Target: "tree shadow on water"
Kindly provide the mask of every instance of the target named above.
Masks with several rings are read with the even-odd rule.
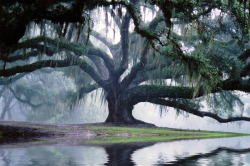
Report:
[[[182,158],[177,158],[176,161],[164,164],[158,164],[161,165],[185,165],[189,165],[196,166],[200,165],[199,161],[202,162],[202,160],[207,161],[204,163],[208,163],[205,165],[218,165],[227,166],[236,164],[233,162],[237,160],[234,160],[235,157],[241,157],[238,155],[245,154],[249,154],[250,152],[250,148],[239,149],[235,149],[226,147],[220,147],[207,153],[201,153]],[[244,165],[242,159],[240,159],[238,165]]]
[[[121,144],[109,145],[105,147],[104,148],[108,156],[108,162],[104,164],[110,166],[117,166],[117,165],[121,166],[136,165],[136,164],[132,159],[132,154],[136,151],[143,148],[154,145],[156,143],[130,143],[128,144]]]

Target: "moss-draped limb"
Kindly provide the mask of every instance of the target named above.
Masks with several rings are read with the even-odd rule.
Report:
[[[48,56],[51,56],[56,53],[60,50],[63,51],[65,50],[74,52],[75,55],[79,56],[84,55],[88,56],[88,54],[97,56],[103,59],[108,70],[112,73],[114,72],[114,65],[112,59],[104,52],[99,49],[92,47],[86,48],[86,46],[73,43],[66,42],[56,39],[49,38],[49,37],[40,36],[38,37],[26,40],[20,43],[17,48],[36,48],[41,51],[41,52],[45,50],[45,52]],[[42,45],[37,44],[41,42],[45,42],[47,44],[44,44],[44,45],[49,44],[54,46],[53,49],[49,47],[45,47]],[[20,59],[23,59],[24,57],[25,56],[27,58],[29,55],[30,54],[21,56],[20,55]],[[15,59],[18,59],[18,57],[15,57]],[[34,55],[35,54],[31,54],[30,56]]]
[[[125,6],[126,7],[128,12],[133,20],[135,27],[134,29],[136,33],[140,34],[142,36],[140,37],[145,37],[146,39],[150,41],[155,40],[160,41],[159,38],[158,34],[151,29],[146,27],[140,27],[140,24],[141,20],[140,16],[137,11],[139,10],[133,5],[134,4],[128,3],[121,1],[121,4]]]
[[[9,78],[0,78],[0,85],[7,85],[18,80],[26,75],[28,73],[22,73],[20,74],[19,74]]]
[[[194,88],[190,87],[173,86],[157,85],[140,85],[138,86],[133,88],[129,90],[128,91],[129,98],[133,99],[135,103],[142,102],[139,100],[143,100],[143,101],[148,98],[155,97],[161,97],[180,98],[191,99],[193,98]],[[201,94],[198,95],[201,96]]]
[[[14,75],[18,73],[22,73],[35,71],[35,70],[47,67],[55,68],[59,67],[78,66],[84,71],[91,77],[94,78],[92,79],[101,86],[106,86],[106,82],[100,78],[100,76],[93,68],[93,67],[83,60],[73,55],[71,55],[70,58],[63,60],[45,60],[34,62],[34,63],[21,66],[16,66],[12,68],[4,69],[0,70],[0,76],[8,77]]]
[[[122,59],[118,69],[117,74],[118,76],[122,75],[127,68],[128,66],[128,56],[129,52],[128,54],[129,46],[129,26],[130,18],[129,13],[126,13],[123,19],[122,24],[120,31],[121,35],[121,39],[122,55]]]
[[[109,71],[111,75],[112,74],[114,73],[114,65],[113,61],[109,56],[108,54],[104,52],[99,49],[94,47],[89,47],[91,48],[88,48],[87,54],[94,55],[99,57],[104,60],[105,65]]]
[[[29,52],[24,54],[20,54],[13,56],[2,59],[1,60],[5,61],[3,62],[7,62],[9,63],[14,62],[20,60],[26,60],[30,58],[30,57],[34,57],[38,56],[40,52],[36,50],[32,51]],[[48,55],[47,52],[46,54]],[[51,55],[50,53],[49,55]]]
[[[106,80],[108,80],[110,77],[110,73],[105,64],[103,60],[104,59],[102,59],[99,57],[92,55],[88,54],[87,56],[89,59],[90,60],[91,60],[90,64],[95,70],[96,68],[96,72],[98,72],[98,75],[99,73],[101,79]]]
[[[108,41],[107,40],[105,37],[101,36],[101,34],[95,31],[92,31],[91,34],[92,36],[99,40],[104,44],[110,49],[113,47],[113,44]]]
[[[64,42],[57,39],[52,39],[48,37],[40,36],[39,37],[28,39],[18,44],[17,48],[34,48],[44,53],[48,56],[52,56],[56,53],[60,51],[64,51],[65,50],[74,52],[75,55],[80,56],[85,54],[87,56],[95,55],[103,59],[107,68],[108,69],[110,73],[114,73],[114,65],[112,59],[104,52],[96,48],[92,47],[91,47],[86,50],[85,46],[73,43]],[[18,60],[23,60],[27,59],[32,56],[37,56],[39,55],[37,51],[33,51],[27,53],[23,55],[19,55],[8,57],[6,61],[8,62],[12,62]],[[37,44],[40,43],[42,42],[46,43],[43,45]],[[48,45],[52,45],[53,47],[50,46],[46,47]]]
[[[28,39],[18,44],[17,43],[16,51],[17,49],[26,48],[36,48],[37,44],[44,42],[45,44],[49,44],[53,45],[56,49],[62,50],[66,50],[74,52],[77,56],[82,55],[86,53],[86,46],[73,43],[66,42],[62,41],[59,39],[55,39],[43,36],[39,36],[31,39]]]
[[[129,89],[128,92],[129,98],[134,99],[134,103],[145,101],[149,98],[156,97],[167,98],[165,97],[172,98],[177,98],[190,99],[194,98],[194,96],[195,88],[189,87],[174,86],[158,85],[139,85],[139,86]],[[236,82],[234,81],[236,80],[226,80],[224,81],[214,89],[213,89],[211,93],[219,92],[223,90],[231,91],[234,90],[239,90],[245,92],[250,92],[250,83],[249,79],[247,80],[243,80]],[[199,91],[198,91],[195,97],[199,97],[205,95],[201,90]]]
[[[84,94],[89,93],[99,88],[98,84],[92,84],[82,87],[78,90],[80,100],[84,95]]]
[[[183,72],[179,71],[181,72],[174,73],[173,70],[172,70],[168,68],[164,68],[162,69],[161,70],[161,71],[156,70],[152,70],[142,71],[138,72],[136,77],[131,84],[133,86],[131,87],[137,86],[143,82],[148,81],[154,79],[165,79],[163,80],[167,79],[178,78],[183,75]]]
[[[240,74],[241,77],[250,76],[250,61],[242,70]]]
[[[122,80],[121,85],[123,88],[127,88],[134,80],[135,79],[138,72],[143,70],[146,66],[148,62],[148,60],[147,55],[150,48],[149,43],[150,45],[150,41],[146,41],[148,40],[144,41],[144,46],[143,50],[141,54],[141,57],[139,62],[133,66],[129,74]],[[162,21],[163,21],[163,16],[160,15],[153,19],[151,23],[150,21],[149,27],[148,25],[149,30],[155,30],[158,24]]]
[[[237,90],[250,93],[250,79],[245,80],[241,79],[242,80],[238,80],[226,79],[228,80],[224,80],[222,83],[221,88],[224,90]]]
[[[111,58],[114,64],[115,68],[118,68],[119,67],[120,59],[119,54],[120,56],[121,42],[118,43],[114,45],[108,41],[107,40],[106,38],[102,37],[102,35],[97,32],[96,33],[95,31],[91,33],[92,36],[96,38],[96,39],[100,41],[107,46],[112,56],[112,58]]]
[[[31,103],[31,101],[23,99],[17,95],[13,89],[11,88],[7,88],[10,90],[17,100],[23,103],[27,104],[32,107],[35,108],[39,107],[43,105],[43,103],[37,104],[35,104]]]
[[[163,15],[159,15],[155,17],[150,23],[148,27],[150,30],[155,30],[159,23],[163,21],[164,21],[164,19]]]
[[[238,60],[239,59],[244,62],[245,61],[250,57],[250,48],[248,48],[248,49],[243,52],[243,53],[238,56]]]
[[[43,61],[34,62],[34,63],[21,66],[16,66],[12,68],[4,69],[0,70],[0,76],[2,76],[7,77],[12,76],[18,73],[22,73],[36,71],[34,70],[40,69],[46,67],[53,67],[51,68],[60,67],[66,67],[70,65],[69,61],[65,60],[41,60]]]
[[[107,84],[106,86],[106,81],[102,79],[101,78],[99,74],[97,73],[93,67],[83,60],[73,55],[71,56],[72,60],[70,61],[73,61],[73,64],[71,62],[71,65],[77,65],[78,66],[90,76],[100,87],[106,88]]]
[[[176,108],[180,109],[184,111],[192,114],[203,118],[204,117],[209,117],[214,119],[221,123],[225,123],[239,121],[250,121],[250,117],[238,117],[222,118],[216,114],[209,112],[199,111],[198,109],[194,108],[191,107],[187,105],[177,101],[172,101],[163,99],[155,98],[149,98],[147,101],[151,103],[160,105],[165,106]]]
[[[144,68],[147,63],[147,56],[149,49],[149,43],[147,42],[145,42],[145,45],[142,52],[140,62],[139,61],[136,65],[135,64],[132,68],[129,74],[122,80],[121,85],[122,87],[126,89],[133,81],[136,77],[138,71],[140,71]]]
[[[101,76],[96,71],[93,67],[84,60],[74,55],[70,55],[68,59],[65,60],[69,62],[68,66],[78,66],[90,76],[100,87],[106,88],[107,85],[106,84],[107,82],[101,78]]]
[[[57,39],[53,39],[48,37],[43,36],[39,36],[31,39],[28,39],[18,44],[14,47],[13,48],[14,51],[24,49],[33,49],[29,52],[26,52],[22,54],[15,55],[6,57],[1,57],[1,61],[2,60],[5,62],[10,62],[8,63],[14,62],[18,60],[26,60],[30,58],[31,57],[39,56],[39,53],[42,53],[46,55],[47,56],[52,56],[55,54],[65,50],[74,52],[76,56],[77,55],[80,56],[86,53],[86,49],[85,46],[72,43],[64,42]]]
[[[24,33],[25,33],[26,27],[30,22],[34,21],[39,22],[43,20],[49,20],[56,23],[63,23],[67,22],[67,23],[71,22],[83,24],[85,23],[85,16],[84,12],[89,10],[93,10],[95,8],[99,6],[109,6],[113,4],[113,3],[106,0],[86,0],[82,1],[76,0],[38,0],[30,2],[31,1],[21,1],[23,0],[15,1],[11,0],[9,1],[5,1],[2,3],[3,9],[8,9],[2,11],[4,20],[1,25],[5,25],[1,29],[1,37],[3,43],[7,46],[12,46],[18,43],[19,39],[23,37]],[[14,10],[7,10],[11,8]]]

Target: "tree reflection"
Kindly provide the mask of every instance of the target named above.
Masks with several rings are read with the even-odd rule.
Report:
[[[88,146],[44,146],[20,148],[20,144],[17,148],[10,148],[0,147],[0,165],[12,166],[17,163],[21,163],[24,165],[80,165],[102,165],[115,166],[134,165],[139,164],[131,157],[136,151],[147,147],[151,147],[156,143],[130,143],[128,144],[112,144],[108,145]],[[185,157],[176,156],[176,161],[169,162],[165,156],[159,155],[158,162],[152,163],[154,165],[183,165],[187,166],[189,165],[193,166],[204,165],[241,165],[248,164],[249,157],[250,153],[250,148],[240,149],[236,149],[224,147],[220,147],[216,149],[206,153],[201,153],[194,155],[185,156]],[[141,154],[140,158],[148,157],[145,154]],[[155,155],[153,149],[150,155]]]
[[[150,146],[151,146],[155,143],[132,143],[128,144],[121,144],[109,145],[103,148],[105,149],[107,154],[108,154],[108,162],[104,164],[110,166],[115,166],[119,165],[120,166],[134,165],[136,164],[132,161],[132,157],[131,157],[134,152],[140,149]]]
[[[199,165],[199,161],[203,159],[204,159],[208,162],[207,165],[234,165],[233,160],[234,157],[241,157],[236,155],[250,153],[250,148],[240,149],[236,149],[224,147],[220,147],[210,152],[201,154],[194,155],[183,158],[177,158],[177,160],[170,163],[165,164],[168,165]],[[240,160],[239,162],[241,162]]]

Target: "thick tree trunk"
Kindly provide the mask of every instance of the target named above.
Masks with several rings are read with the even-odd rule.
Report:
[[[109,114],[105,122],[108,123],[112,123],[117,125],[121,124],[140,124],[150,126],[155,126],[152,124],[148,123],[135,119],[132,114],[133,109],[133,105],[131,104],[121,97],[116,98],[112,97],[108,96],[110,97],[107,97],[108,104]]]

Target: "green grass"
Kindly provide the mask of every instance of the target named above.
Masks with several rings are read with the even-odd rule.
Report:
[[[181,139],[213,138],[226,137],[230,137],[243,136],[250,135],[248,134],[235,133],[223,132],[206,131],[194,130],[187,131],[187,130],[182,131],[178,131],[169,129],[157,128],[143,128],[121,127],[104,127],[94,126],[90,126],[83,129],[91,130],[95,131],[99,136],[96,139],[87,141],[86,143],[102,144],[119,143],[140,142],[148,142],[167,141]],[[121,133],[126,133],[127,137],[118,136],[118,134],[123,134]]]

